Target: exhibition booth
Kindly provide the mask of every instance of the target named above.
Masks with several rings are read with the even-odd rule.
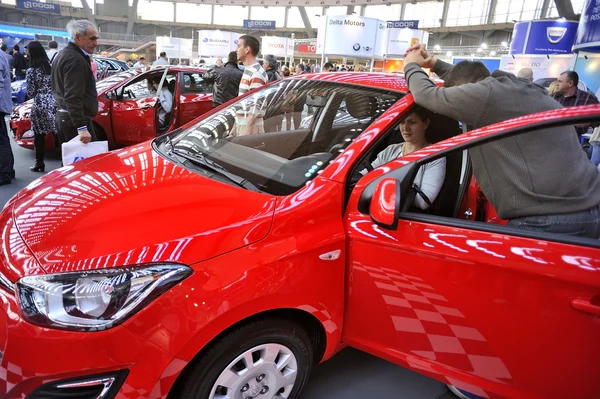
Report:
[[[421,30],[409,28],[397,23],[402,21],[384,21],[376,19],[354,16],[327,16],[322,18],[317,34],[316,53],[321,56],[321,63],[326,62],[329,57],[334,56],[363,60],[369,60],[373,72],[376,60],[384,61],[376,65],[385,67],[385,60],[402,57],[407,49],[413,45],[421,43],[427,44],[429,33]],[[340,40],[343,36],[344,40]]]
[[[574,69],[579,75],[580,79],[586,83],[588,90],[594,92],[598,98],[600,95],[600,7],[595,6],[595,2],[589,1],[584,9],[581,16],[573,50],[577,55]]]
[[[188,39],[164,36],[156,36],[156,57],[158,58],[161,52],[166,52],[168,60],[171,65],[190,65],[193,57],[193,39]]]

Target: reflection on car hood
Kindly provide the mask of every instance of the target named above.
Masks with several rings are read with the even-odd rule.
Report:
[[[275,205],[275,197],[249,191],[217,181],[187,170],[164,159],[151,149],[150,142],[79,162],[53,172],[32,184],[21,193],[14,206],[14,220],[21,235],[46,272],[50,273],[166,261],[173,261],[191,264],[246,246],[265,237],[270,229]]]

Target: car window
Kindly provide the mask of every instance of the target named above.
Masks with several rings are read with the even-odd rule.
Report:
[[[291,79],[281,81],[243,98],[226,108],[182,132],[173,138],[175,148],[194,154],[200,154],[207,157],[251,182],[261,190],[276,195],[286,195],[292,193],[316,176],[346,148],[362,132],[403,95],[399,93],[328,82]],[[346,111],[350,116],[345,124],[334,124],[344,101]],[[305,128],[300,122],[311,115],[312,122]]]
[[[201,74],[197,73],[186,73],[183,75],[184,81],[183,94],[192,93],[201,93],[212,92],[212,85],[209,86],[202,78]]]
[[[111,76],[98,82],[96,86],[97,91],[99,92],[104,89],[108,88],[133,76],[139,74],[139,70],[131,69]]]
[[[134,99],[150,97],[156,97],[156,91],[152,87],[150,81],[152,79],[161,79],[162,75],[162,72],[144,76],[125,86],[123,92],[124,98]],[[174,95],[176,76],[172,74],[168,74],[165,79],[163,86],[167,86]]]

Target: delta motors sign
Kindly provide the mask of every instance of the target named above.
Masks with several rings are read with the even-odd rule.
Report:
[[[43,12],[58,14],[61,14],[60,5],[40,2],[31,0],[17,0],[16,7],[20,9]]]
[[[245,18],[243,25],[245,29],[271,30],[277,29],[276,28],[276,21],[254,20],[246,20]]]

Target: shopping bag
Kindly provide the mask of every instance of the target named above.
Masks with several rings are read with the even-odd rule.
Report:
[[[82,143],[79,136],[76,136],[68,142],[62,144],[62,156],[63,166],[71,165],[71,164],[96,155],[108,152],[108,141],[97,141],[86,144]]]

